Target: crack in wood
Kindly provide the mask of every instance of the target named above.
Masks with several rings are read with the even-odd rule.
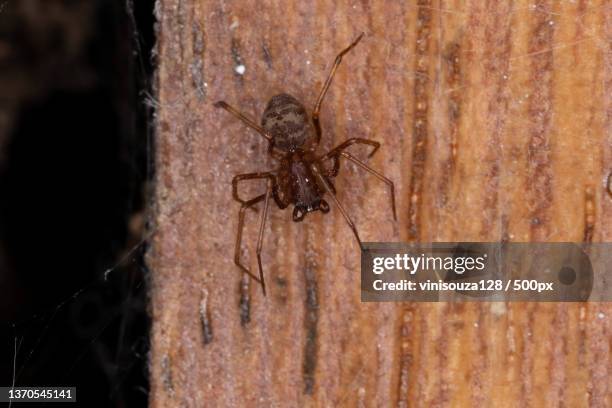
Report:
[[[203,30],[198,22],[192,22],[192,47],[193,59],[191,63],[191,70],[192,84],[196,90],[198,99],[201,101],[205,99],[207,92],[207,85],[204,79],[204,57],[206,49]]]
[[[447,205],[449,197],[449,192],[456,166],[456,160],[458,148],[458,144],[459,126],[461,114],[463,97],[461,93],[452,91],[461,87],[463,76],[461,70],[461,45],[457,40],[447,45],[443,56],[444,60],[446,89],[448,89],[447,107],[448,125],[448,135],[449,153],[443,165],[440,179],[439,194],[439,199],[441,206]]]
[[[415,47],[415,79],[413,101],[414,99],[414,116],[412,146],[412,155],[411,176],[409,190],[408,229],[409,240],[419,239],[420,229],[420,210],[427,152],[428,122],[428,113],[429,69],[430,59],[428,54],[429,50],[429,42],[432,14],[430,1],[418,1],[419,8],[417,14],[417,33]]]
[[[497,13],[495,18],[487,25],[484,34],[488,39],[484,54],[484,74],[485,88],[493,89],[487,105],[487,120],[485,129],[490,136],[488,140],[485,161],[488,167],[486,171],[486,180],[484,184],[484,193],[483,214],[480,235],[492,239],[499,237],[501,228],[499,215],[501,163],[503,155],[502,144],[502,139],[507,120],[508,108],[508,101],[507,80],[510,68],[510,56],[512,48],[511,38],[512,28],[512,19],[507,17],[513,6],[512,1],[506,5],[507,13]]]
[[[429,64],[429,42],[432,16],[431,1],[419,0],[418,4],[415,47],[415,81],[413,94],[414,114],[412,149],[411,177],[409,186],[408,229],[408,239],[412,241],[420,239],[420,215],[421,199],[427,155],[428,122]],[[401,343],[399,359],[399,381],[397,389],[397,407],[409,407],[410,375],[413,360],[412,353],[411,325],[413,320],[414,306],[410,303],[402,312],[401,331],[400,335]]]
[[[242,57],[240,51],[240,41],[236,38],[232,38],[231,45],[231,53],[234,64],[233,71],[238,78],[242,79],[243,77],[245,65]],[[239,66],[243,68],[242,70],[239,70]]]
[[[272,61],[272,57],[270,52],[269,49],[265,43],[263,43],[262,46],[263,57],[268,69],[272,69],[273,67]]]
[[[166,391],[172,395],[174,393],[174,389],[172,377],[170,356],[164,355],[161,362],[161,371],[162,382]]]
[[[200,304],[199,313],[200,311],[200,319],[202,328],[203,342],[206,345],[211,343],[213,339],[213,334],[212,323],[208,306],[208,292],[206,289],[202,289],[201,299]]]
[[[549,218],[548,210],[551,206],[553,190],[552,184],[551,151],[549,138],[552,116],[552,109],[551,105],[552,97],[553,46],[554,24],[550,24],[550,17],[544,13],[537,13],[535,17],[535,26],[532,30],[530,38],[529,49],[532,54],[543,49],[549,51],[532,55],[531,68],[531,88],[535,90],[529,97],[528,113],[532,121],[527,149],[527,156],[528,174],[526,182],[526,189],[531,192],[530,197],[531,216],[530,233],[530,240],[535,241],[546,238],[546,230],[549,226]]]
[[[313,394],[315,383],[315,374],[317,363],[317,343],[319,310],[318,297],[318,288],[315,273],[316,265],[312,259],[307,255],[304,272],[306,288],[305,313],[304,318],[305,337],[304,348],[303,373],[304,393],[309,395]]]
[[[240,321],[242,326],[244,327],[251,321],[250,310],[250,278],[248,274],[244,273],[241,278],[239,286],[240,294],[239,308],[240,310]]]
[[[595,192],[593,186],[587,186],[585,189],[584,217],[584,222],[583,243],[591,243],[593,239],[594,230],[596,221],[595,206]]]
[[[400,340],[399,361],[400,365],[399,376],[399,381],[397,391],[397,402],[396,406],[399,408],[406,408],[410,406],[409,394],[410,390],[410,383],[411,379],[410,372],[414,358],[412,352],[414,344],[413,340],[415,319],[416,307],[412,303],[403,310],[402,320],[400,328]]]

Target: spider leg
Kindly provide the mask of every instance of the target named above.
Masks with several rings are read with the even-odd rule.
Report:
[[[288,203],[284,202],[279,195],[279,191],[276,177],[273,172],[258,172],[256,173],[250,173],[240,174],[234,177],[232,181],[233,195],[234,199],[242,204],[244,204],[246,201],[240,198],[238,192],[238,183],[243,180],[258,179],[267,178],[273,182],[272,196],[280,209],[285,209],[288,205]],[[253,211],[257,212],[257,208],[252,208]]]
[[[259,233],[256,252],[257,256],[260,279],[263,295],[266,296],[266,288],[261,259],[261,255],[264,233],[264,229],[269,207],[270,199],[272,192],[273,187],[272,180],[269,180],[265,197],[264,206],[263,211],[261,217]]]
[[[339,145],[332,149],[327,153],[320,157],[319,156],[319,160],[329,159],[337,156],[345,149],[354,144],[364,144],[369,145],[375,148],[369,153],[368,158],[371,158],[378,150],[380,146],[380,143],[373,140],[361,138],[350,138]]]
[[[214,103],[215,107],[224,109],[234,116],[239,119],[262,136],[268,140],[268,142],[272,142],[272,137],[265,130],[265,129],[260,126],[254,121],[241,113],[236,109],[231,106],[224,101],[218,101]]]
[[[312,163],[311,168],[313,172],[318,179],[332,198],[334,202],[339,209],[346,221],[349,226],[352,230],[359,245],[361,250],[364,250],[363,245],[355,225],[348,214],[339,201],[336,196],[332,188],[326,179],[326,178],[319,170],[316,165]]]
[[[244,226],[245,216],[245,211],[250,207],[260,202],[266,198],[266,194],[262,194],[250,200],[244,202],[241,207],[239,211],[238,228],[235,247],[234,262],[242,271],[258,282],[262,283],[259,278],[251,273],[245,266],[241,264],[240,259],[240,253],[242,238],[242,234]]]
[[[333,193],[336,194],[336,191],[331,179],[335,178],[338,174],[339,170],[339,158],[336,156],[332,157],[333,163],[331,168],[326,168],[323,164],[322,160],[318,160],[318,162],[321,166],[320,170],[323,176],[328,183]]]
[[[232,188],[233,198],[237,201],[244,205],[247,201],[240,198],[238,191],[238,183],[242,181],[248,180],[268,178],[268,179],[273,181],[274,185],[276,182],[276,178],[272,172],[258,172],[254,173],[250,173],[240,174],[235,176],[232,181]],[[253,211],[257,212],[256,208],[250,207]],[[275,197],[276,200],[276,194]]]
[[[261,284],[262,290],[265,297],[266,295],[265,282],[261,260],[261,254],[265,223],[269,207],[269,200],[272,193],[273,183],[271,179],[269,179],[266,193],[256,197],[243,203],[240,209],[239,213],[238,230],[236,240],[234,259],[235,264],[245,273]],[[256,253],[258,262],[259,274],[259,278],[252,273],[240,261],[240,253],[242,238],[242,234],[245,222],[245,213],[246,209],[262,201],[264,199],[264,209],[261,216]]]
[[[334,178],[338,175],[340,166],[339,159],[338,155],[336,155],[331,157],[327,158],[325,156],[317,158],[317,161],[323,165],[323,161],[327,159],[332,160],[332,166],[329,170],[324,167],[323,166],[324,174],[327,178]]]
[[[340,52],[337,56],[330,72],[319,95],[313,111],[312,118],[315,127],[317,138],[317,144],[319,143],[321,136],[321,128],[319,120],[320,108],[323,100],[330,86],[336,71],[340,64],[344,55],[349,52],[352,48],[356,46],[361,39],[365,33],[361,33],[350,45]]]
[[[397,220],[396,215],[396,210],[394,188],[394,183],[389,179],[384,176],[380,173],[368,166],[360,160],[356,158],[350,154],[346,152],[340,152],[339,154],[349,160],[356,164],[363,169],[374,175],[374,176],[388,185],[390,189],[391,196],[390,196],[393,215],[395,221]]]

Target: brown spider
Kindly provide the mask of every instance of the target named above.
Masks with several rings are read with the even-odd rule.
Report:
[[[395,221],[396,214],[393,182],[344,150],[352,144],[365,144],[375,147],[368,157],[372,157],[381,145],[376,141],[360,138],[350,138],[323,155],[316,155],[315,151],[320,141],[321,133],[319,114],[321,105],[343,56],[353,48],[363,37],[362,32],[353,43],[339,53],[320,93],[312,114],[315,133],[314,136],[305,107],[297,100],[288,94],[280,94],[271,98],[264,112],[260,126],[224,101],[218,101],[213,105],[226,110],[269,141],[269,153],[280,162],[280,167],[273,171],[242,174],[235,176],[232,182],[234,199],[242,204],[240,209],[234,261],[239,268],[261,284],[264,297],[266,292],[261,260],[263,233],[271,195],[280,209],[294,205],[293,222],[301,222],[307,213],[318,210],[324,213],[329,212],[329,205],[322,197],[327,191],[352,230],[361,248],[363,249],[356,227],[335,195],[335,189],[330,179],[336,177],[339,171],[339,156],[344,157],[389,185],[391,193],[391,204]],[[257,256],[259,271],[259,279],[240,263],[240,252],[245,210],[264,200],[264,207],[261,216],[257,246]],[[248,200],[241,199],[238,194],[238,184],[241,180],[267,179],[267,189],[265,193]],[[332,161],[331,169],[327,169],[322,163],[328,160]]]

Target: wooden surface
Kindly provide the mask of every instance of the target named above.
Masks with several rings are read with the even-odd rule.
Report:
[[[158,5],[158,71],[155,199],[152,208],[154,229],[150,252],[152,333],[150,404],[154,407],[443,406],[612,406],[611,306],[607,304],[468,304],[360,303],[358,247],[339,212],[309,214],[301,225],[292,223],[290,210],[271,210],[262,256],[270,293],[265,299],[256,285],[251,285],[249,302],[240,306],[241,276],[232,260],[239,205],[231,199],[231,179],[235,174],[271,169],[275,163],[266,156],[266,141],[224,112],[213,108],[212,103],[222,98],[258,121],[269,97],[284,90],[311,107],[337,52],[364,30],[364,40],[345,58],[322,108],[323,150],[351,137],[370,137],[384,144],[370,163],[396,182],[399,220],[394,224],[384,184],[345,164],[335,186],[365,241],[612,241],[612,192],[606,190],[612,167],[612,4],[600,1],[527,2],[435,1],[403,2],[344,2],[159,0]],[[258,217],[249,213],[246,234],[249,244],[243,255],[256,267],[254,254]],[[255,196],[266,188],[254,182],[243,194]]]

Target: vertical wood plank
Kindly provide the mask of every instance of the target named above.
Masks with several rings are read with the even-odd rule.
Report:
[[[263,261],[270,294],[265,299],[255,284],[241,297],[242,280],[232,260],[239,205],[231,199],[231,179],[235,174],[272,169],[263,139],[211,104],[222,98],[253,118],[259,118],[270,96],[287,91],[311,107],[337,52],[364,30],[366,37],[343,61],[322,108],[323,150],[351,137],[370,137],[383,143],[380,153],[369,162],[396,182],[399,220],[394,224],[385,186],[352,165],[344,165],[336,183],[339,199],[346,205],[365,241],[610,241],[612,237],[612,195],[607,185],[612,169],[612,8],[608,2],[421,0],[413,2],[159,0],[155,198],[152,207],[153,232],[148,260],[151,268],[152,351],[150,365],[152,406],[279,406],[606,406],[611,403],[610,304],[470,304],[360,303],[357,243],[338,212],[309,214],[302,224],[291,223],[289,211],[273,210],[267,225]],[[254,270],[257,215],[248,213],[244,256]],[[205,344],[200,315],[203,302],[213,340]],[[255,183],[243,192],[254,196],[266,187]]]

